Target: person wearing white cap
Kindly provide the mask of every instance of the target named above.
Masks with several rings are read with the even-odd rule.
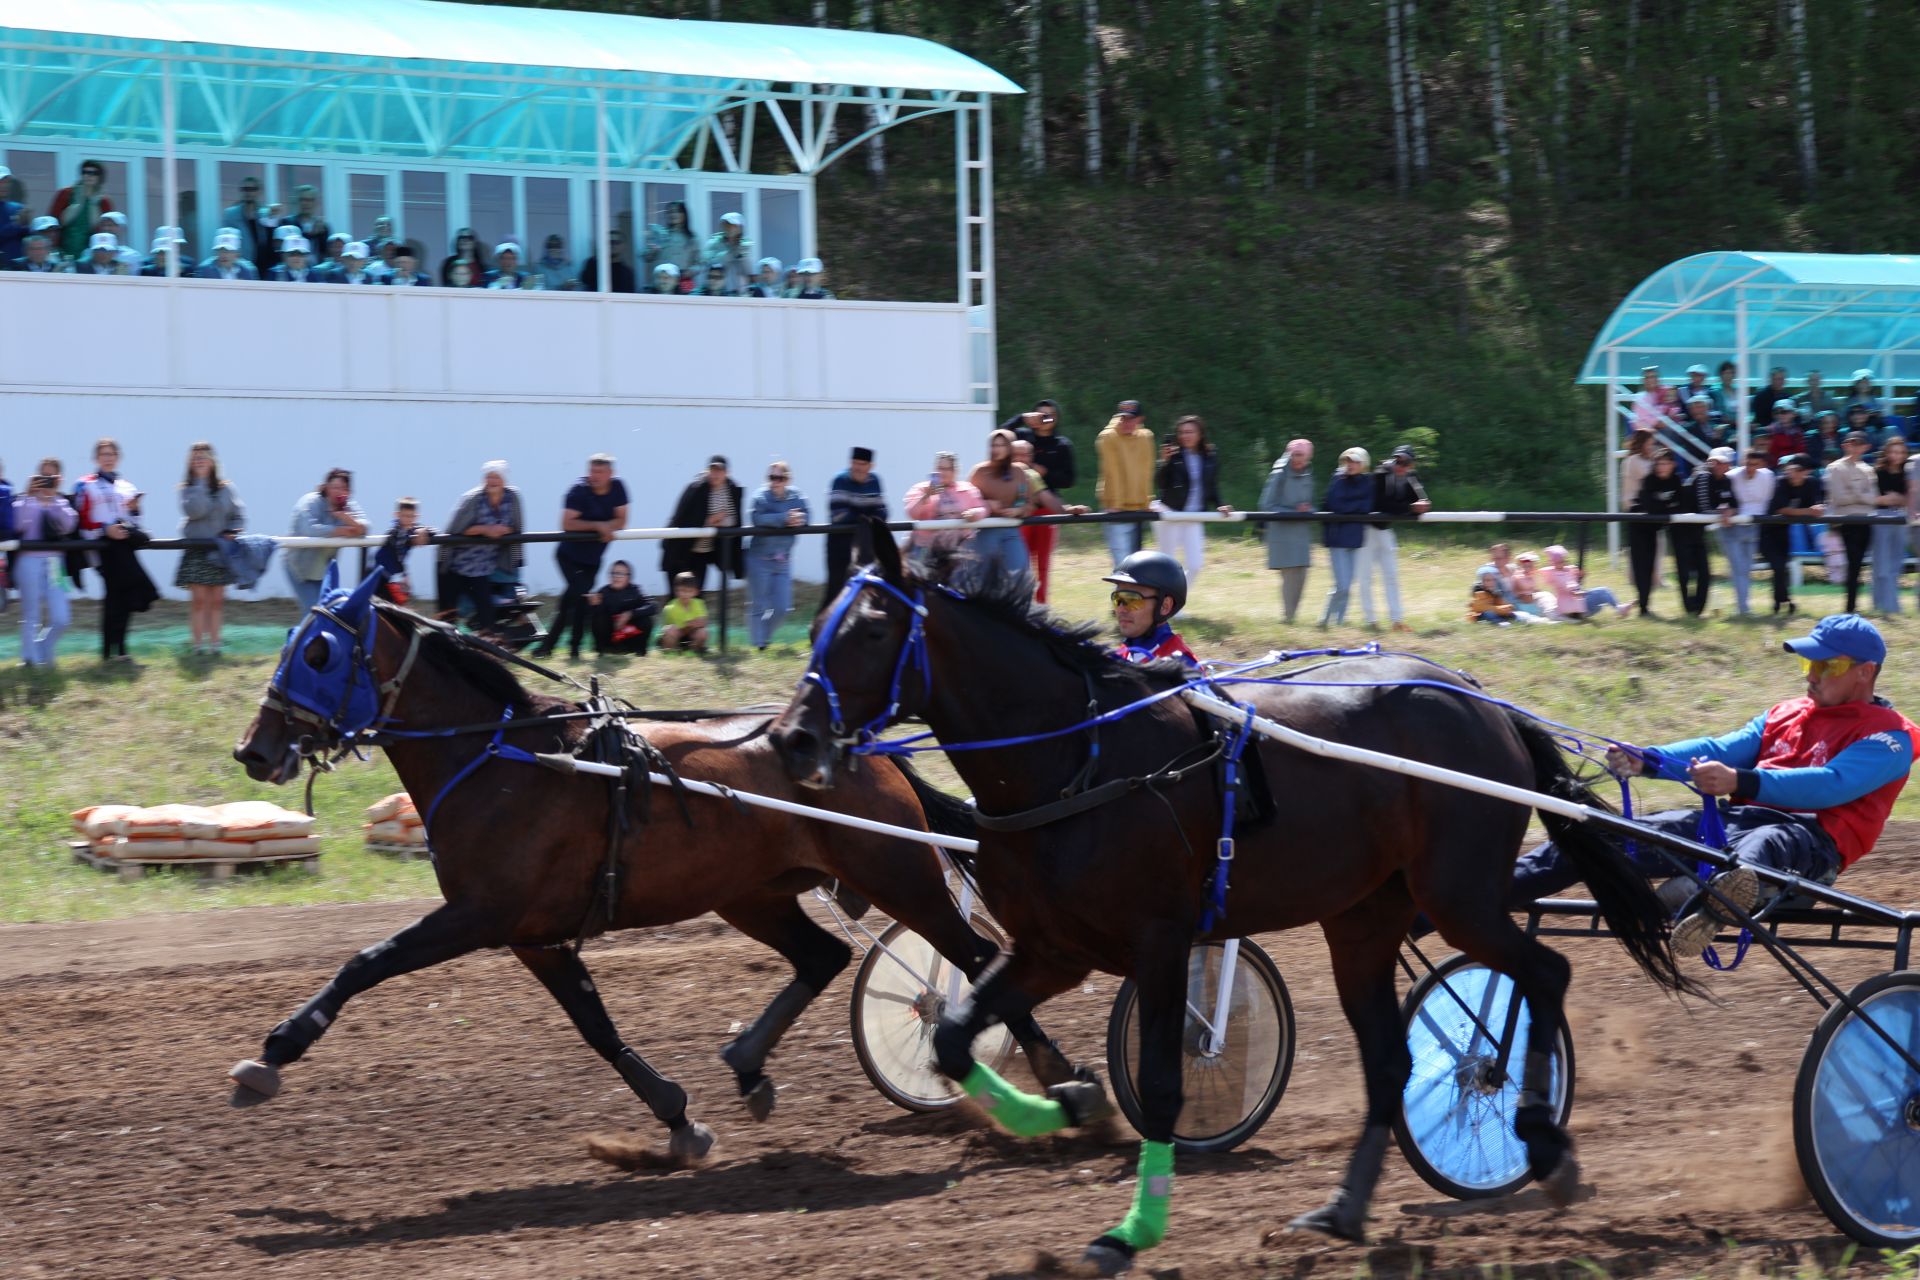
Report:
[[[471,602],[470,627],[478,633],[494,625],[493,589],[496,575],[507,574],[517,578],[522,562],[522,548],[518,543],[501,544],[491,542],[462,546],[441,546],[439,558],[440,580],[449,599],[438,602],[445,608],[459,609],[463,602]],[[508,483],[509,469],[505,460],[491,460],[482,465],[483,483],[465,493],[445,527],[449,534],[492,540],[520,533],[524,527],[524,505],[520,491]]]
[[[381,283],[366,267],[370,249],[366,243],[358,241],[350,241],[342,248],[337,269],[331,278],[330,283],[353,285],[373,285]]]
[[[756,266],[756,276],[748,291],[749,296],[757,298],[778,298],[782,296],[784,284],[783,279],[784,264],[777,257],[768,256],[760,258]]]
[[[830,300],[835,298],[835,294],[823,286],[822,281],[825,270],[822,261],[816,257],[804,257],[796,265],[796,284],[786,295],[791,298],[806,300]]]
[[[269,278],[272,282],[286,283],[325,283],[324,278],[313,271],[309,264],[311,246],[305,238],[298,235],[297,233],[280,241],[281,262],[270,269]]]
[[[1870,416],[1868,424],[1870,429],[1877,430],[1883,425],[1886,408],[1885,402],[1873,393],[1877,376],[1871,368],[1859,368],[1853,372],[1851,393],[1842,408],[1843,416],[1851,413],[1854,406],[1861,405],[1866,407]]]
[[[1365,523],[1361,522],[1328,522],[1323,525],[1323,543],[1328,549],[1333,581],[1320,624],[1322,628],[1344,623],[1358,554],[1364,542]],[[1371,459],[1366,449],[1355,446],[1344,451],[1321,506],[1324,511],[1353,515],[1367,514],[1373,510],[1375,486],[1371,471]]]
[[[162,235],[153,240],[149,256],[137,273],[143,277],[164,278],[169,275],[169,262],[176,256],[183,241],[175,235]]]
[[[680,293],[681,272],[679,268],[670,262],[661,262],[653,268],[651,281],[641,292],[658,295],[676,295]]]
[[[1712,397],[1704,391],[1683,396],[1684,417],[1681,424],[1682,428],[1703,446],[1710,449],[1722,444],[1728,433],[1728,425],[1714,410]]]
[[[87,254],[89,237],[102,212],[111,211],[113,204],[104,193],[105,169],[103,162],[95,160],[82,160],[79,180],[72,186],[57,191],[47,212],[58,220],[57,247],[64,257],[77,261]]]
[[[1776,484],[1775,474],[1769,466],[1770,454],[1766,446],[1755,445],[1747,450],[1740,466],[1730,471],[1727,478],[1732,492],[1735,516],[1762,517],[1768,514]],[[1743,616],[1750,614],[1749,599],[1751,575],[1759,550],[1761,528],[1756,525],[1732,525],[1723,520],[1719,533],[1735,597],[1737,614]]]
[[[214,254],[201,263],[197,274],[202,279],[239,280],[257,281],[260,277],[254,264],[241,256],[242,238],[236,230],[223,227],[214,238]]]
[[[344,233],[333,233],[321,240],[308,237],[310,243],[319,245],[320,255],[313,268],[316,275],[328,283],[337,283],[342,269],[341,256],[352,238]]]
[[[124,275],[129,273],[121,257],[120,245],[112,233],[101,232],[90,237],[87,248],[87,256],[77,270],[80,275]]]
[[[24,204],[10,199],[0,198],[0,269],[4,269],[24,254],[23,245],[31,219]],[[11,183],[11,170],[0,164],[0,191]]]
[[[509,241],[497,245],[494,250],[495,266],[484,273],[485,288],[496,290],[517,290],[531,287],[529,283],[529,274],[520,268],[521,250],[518,243]]]
[[[744,234],[744,219],[739,212],[728,212],[721,216],[719,229],[709,238],[702,256],[704,265],[710,268],[717,265],[724,269],[725,275],[717,292],[724,296],[743,297],[755,273],[752,243]]]

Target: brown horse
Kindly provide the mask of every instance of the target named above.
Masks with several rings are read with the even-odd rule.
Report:
[[[712,1132],[687,1117],[687,1095],[621,1040],[574,945],[579,939],[611,930],[670,924],[711,911],[788,959],[795,975],[748,1030],[721,1050],[756,1120],[770,1113],[775,1093],[762,1068],[784,1031],[850,959],[849,947],[806,916],[795,896],[833,879],[918,932],[971,978],[997,953],[957,913],[932,846],[783,815],[711,797],[652,795],[628,797],[632,826],[623,845],[611,911],[604,890],[613,794],[605,778],[559,774],[513,758],[513,751],[563,753],[578,748],[589,729],[578,718],[507,729],[490,747],[485,736],[379,738],[407,790],[423,807],[444,905],[347,962],[327,986],[269,1034],[261,1057],[233,1069],[235,1106],[263,1102],[279,1092],[281,1067],[298,1060],[336,1018],[348,999],[388,979],[488,947],[509,947],[563,1007],[587,1043],[610,1063],[670,1131],[668,1160],[685,1165],[707,1154]],[[455,632],[383,601],[376,605],[363,590],[330,596],[291,638],[260,710],[233,753],[252,778],[283,784],[297,774],[302,757],[324,752],[377,717],[348,710],[380,694],[380,725],[414,732],[576,712],[578,705],[529,693],[501,662]],[[775,797],[799,799],[767,737],[765,715],[647,725],[652,746],[681,776]],[[917,791],[924,789],[937,821],[956,829],[970,825],[963,808],[898,768],[881,763],[816,807],[914,829],[928,829]],[[1074,1069],[1030,1021],[1011,1028],[1043,1083],[1074,1081]]]

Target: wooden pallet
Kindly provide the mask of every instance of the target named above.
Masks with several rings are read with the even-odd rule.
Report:
[[[245,858],[214,858],[210,857],[153,859],[143,858],[115,858],[94,853],[89,842],[82,840],[67,841],[75,860],[101,870],[115,870],[124,880],[139,880],[151,870],[165,868],[191,868],[199,871],[204,878],[217,882],[230,879],[236,869],[257,868],[290,863],[303,864],[317,873],[320,852],[264,855]]]
[[[422,844],[410,844],[376,841],[366,841],[364,846],[369,852],[398,857],[401,861],[432,860],[428,845]]]

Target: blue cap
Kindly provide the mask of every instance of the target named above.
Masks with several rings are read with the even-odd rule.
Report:
[[[1864,662],[1884,664],[1887,648],[1884,640],[1872,623],[1856,614],[1844,613],[1826,616],[1817,623],[1809,636],[1783,643],[1785,650],[1807,659],[1818,660],[1845,657]]]

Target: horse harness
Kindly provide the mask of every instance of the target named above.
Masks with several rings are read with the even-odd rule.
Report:
[[[464,634],[450,624],[410,614],[406,654],[390,679],[376,682],[370,645],[377,611],[399,607],[370,597],[363,622],[356,625],[334,595],[313,607],[293,634],[259,705],[293,722],[338,735],[339,746],[329,754],[323,741],[303,733],[292,750],[312,765],[306,788],[306,810],[311,816],[313,784],[321,772],[331,772],[345,756],[392,742],[491,734],[488,743],[443,785],[422,814],[432,856],[431,831],[435,815],[446,797],[488,760],[501,759],[567,771],[569,762],[583,759],[620,768],[619,775],[607,777],[610,799],[606,854],[572,946],[577,950],[590,929],[596,906],[604,906],[606,926],[613,926],[618,908],[625,844],[633,823],[647,824],[651,816],[651,774],[663,775],[672,787],[682,822],[694,826],[684,783],[666,756],[628,722],[652,714],[601,692],[597,675],[584,687],[571,677],[531,661],[481,637]],[[497,721],[422,730],[396,728],[394,712],[429,631],[585,693],[574,711],[515,717],[510,704]],[[574,721],[587,722],[580,747],[565,755],[534,753],[503,740],[509,729],[551,727]],[[318,669],[294,658],[315,640],[325,644],[325,659]],[[707,713],[672,712],[660,714],[688,720]],[[337,697],[326,686],[338,681]],[[637,800],[637,819],[628,809]]]

